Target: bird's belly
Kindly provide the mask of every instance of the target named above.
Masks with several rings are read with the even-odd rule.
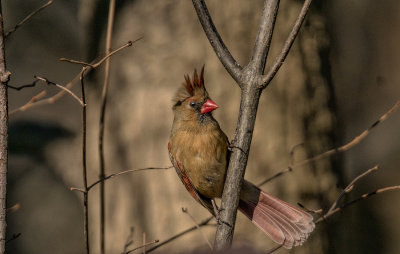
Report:
[[[225,179],[225,172],[226,164],[216,161],[215,158],[205,158],[197,154],[191,158],[193,159],[186,168],[189,177],[193,185],[199,193],[209,198],[221,197]]]

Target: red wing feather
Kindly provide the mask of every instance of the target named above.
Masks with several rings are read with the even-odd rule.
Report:
[[[189,193],[190,193],[193,198],[210,211],[210,213],[214,215],[214,212],[213,207],[211,203],[211,199],[205,197],[199,193],[197,191],[191,182],[188,176],[187,175],[185,170],[182,164],[174,158],[174,157],[171,153],[170,147],[170,143],[168,143],[169,156],[172,163],[179,177]]]

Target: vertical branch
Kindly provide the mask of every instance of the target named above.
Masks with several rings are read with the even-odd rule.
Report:
[[[9,78],[10,73],[6,71],[5,55],[4,44],[4,36],[3,17],[1,3],[0,1],[0,76],[1,80],[0,89],[0,210],[0,252],[1,254],[5,253],[6,222],[6,186],[7,180],[8,158],[8,104],[7,85]]]
[[[267,57],[271,42],[274,28],[277,15],[279,7],[279,0],[265,0],[264,5],[263,12],[261,18],[258,32],[253,51],[253,54],[249,65],[253,65],[253,69],[254,67],[257,71],[255,72],[259,75],[263,73],[265,66],[265,62]]]
[[[255,83],[250,83],[249,88],[250,89],[242,90],[240,110],[234,142],[232,143],[233,151],[231,155],[221,202],[221,210],[220,214],[221,220],[225,223],[220,223],[217,228],[214,244],[214,249],[219,250],[227,249],[231,246],[232,242],[239,200],[242,181],[247,163],[255,122],[256,116],[261,90],[253,87]],[[244,74],[243,77],[250,74],[248,73]]]
[[[274,62],[273,66],[270,68],[267,74],[263,76],[263,81],[261,86],[263,89],[266,88],[271,81],[274,77],[285,60],[289,52],[300,29],[308,11],[311,4],[312,0],[305,0],[302,8],[297,19],[296,20],[294,25],[280,53]]]
[[[107,58],[105,65],[105,73],[102,94],[101,106],[99,128],[99,151],[100,169],[99,178],[102,179],[105,177],[105,170],[104,147],[104,130],[105,114],[107,99],[108,86],[109,82],[110,64],[110,58]],[[103,180],[100,184],[100,253],[103,254],[105,253],[105,186]],[[111,42],[113,26],[114,17],[115,9],[115,0],[111,0],[109,4],[109,8],[107,29],[106,42],[105,55],[108,55],[111,51]]]
[[[87,173],[86,150],[86,138],[87,122],[86,115],[87,117],[86,108],[86,103],[84,83],[84,74],[88,67],[84,67],[82,71],[80,76],[81,86],[81,99],[83,104],[82,109],[82,167],[83,175],[84,193],[83,191],[84,199],[84,233],[86,253],[88,254],[90,253],[89,240],[89,233],[88,210],[88,188]]]

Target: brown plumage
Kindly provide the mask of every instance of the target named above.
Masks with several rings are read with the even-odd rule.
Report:
[[[221,198],[229,159],[228,140],[218,123],[213,117],[211,112],[218,107],[209,97],[204,85],[204,66],[199,76],[195,69],[192,80],[188,75],[185,75],[185,83],[178,90],[173,100],[174,119],[168,148],[171,161],[178,175],[193,198],[215,215],[212,203],[213,198]],[[313,217],[304,211],[264,192],[248,181],[244,181],[241,192],[239,208],[250,220],[268,235],[271,239],[287,248],[302,244],[314,228]]]

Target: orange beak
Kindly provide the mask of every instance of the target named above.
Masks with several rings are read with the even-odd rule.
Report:
[[[207,99],[205,103],[203,105],[201,109],[201,114],[204,114],[212,111],[218,108],[218,105],[216,103],[209,99]]]

